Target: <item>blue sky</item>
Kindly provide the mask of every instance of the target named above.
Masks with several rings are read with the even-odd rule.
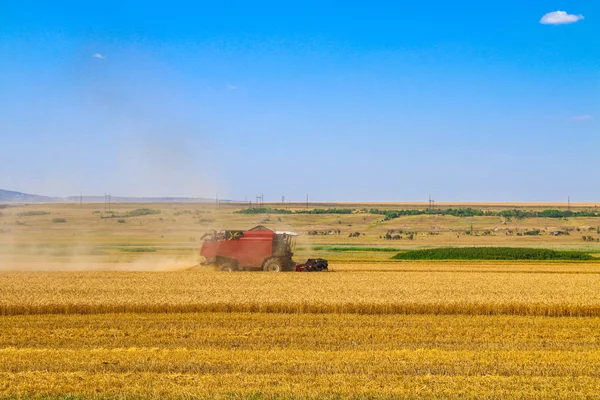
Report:
[[[216,196],[243,200],[264,192],[265,200],[302,200],[308,192],[313,201],[426,201],[430,193],[437,201],[567,201],[599,201],[600,191],[600,1],[546,1],[295,2],[7,1],[0,3],[0,188],[48,195],[105,194],[136,196]]]

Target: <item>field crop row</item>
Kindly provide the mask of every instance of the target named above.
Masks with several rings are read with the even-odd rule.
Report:
[[[495,272],[398,272],[354,272],[269,274],[269,273],[161,272],[135,273],[131,272],[47,273],[0,273],[0,286],[3,292],[0,301],[0,315],[39,314],[80,314],[137,312],[144,313],[199,312],[331,313],[384,314],[493,314],[567,316],[600,316],[600,274]]]
[[[395,375],[380,377],[372,375],[324,374],[303,370],[290,374],[191,374],[169,373],[110,373],[90,374],[83,372],[53,373],[38,371],[23,373],[0,373],[0,393],[9,398],[59,399],[88,398],[111,399],[288,399],[355,399],[359,398],[378,399],[438,399],[442,398],[483,399],[515,398],[524,399],[562,398],[567,399],[594,399],[600,391],[600,383],[595,376],[537,377],[486,375],[477,376]]]
[[[0,349],[47,349],[80,350],[153,348],[158,349],[196,349],[269,351],[284,349],[322,351],[377,351],[435,349],[446,351],[534,351],[585,352],[600,349],[600,318],[564,318],[512,316],[418,315],[290,314],[227,313],[176,313],[172,314],[124,314],[7,316],[0,318]]]
[[[445,351],[434,349],[371,351],[358,351],[352,350],[334,351],[294,350],[286,349],[269,351],[229,349],[222,350],[210,349],[195,350],[186,348],[174,349],[138,348],[104,349],[100,348],[87,351],[64,349],[48,349],[6,348],[0,350],[0,373],[18,373],[39,370],[51,373],[82,372],[91,374],[106,373],[163,373],[196,374],[249,374],[268,375],[273,373],[289,375],[302,371],[307,375],[325,374],[418,376],[428,374],[441,376],[516,375],[533,377],[538,376],[600,376],[600,353],[596,351],[585,352],[533,351],[526,350],[512,351]]]
[[[354,398],[358,396],[373,398],[437,398],[441,397],[494,398],[593,397],[600,389],[597,377],[600,372],[600,318],[581,319],[508,316],[444,316],[422,315],[400,316],[242,314],[213,314],[120,315],[84,315],[11,316],[0,318],[0,397],[57,398],[72,396],[112,398]]]

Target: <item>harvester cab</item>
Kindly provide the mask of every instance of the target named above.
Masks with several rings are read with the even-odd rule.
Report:
[[[298,269],[298,264],[294,262],[292,258],[294,254],[298,233],[287,231],[277,232],[262,226],[258,226],[249,230],[235,230],[215,231],[205,234],[200,254],[206,259],[205,264],[215,264],[221,271],[254,270],[260,270],[273,272],[286,271],[311,271],[316,270],[311,268],[305,269]],[[319,270],[327,270],[325,260],[325,268]]]

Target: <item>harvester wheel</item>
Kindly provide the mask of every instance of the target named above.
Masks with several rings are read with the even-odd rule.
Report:
[[[279,259],[275,258],[273,258],[266,261],[263,268],[265,272],[281,272],[282,270],[282,263]]]
[[[226,272],[230,272],[237,271],[237,266],[234,262],[230,261],[227,261],[220,264],[220,271]]]

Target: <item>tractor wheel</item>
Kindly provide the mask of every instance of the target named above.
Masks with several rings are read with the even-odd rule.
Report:
[[[220,271],[226,272],[230,272],[237,271],[237,265],[235,262],[231,261],[226,261],[220,264]]]
[[[273,258],[266,261],[263,268],[265,272],[281,272],[283,268],[282,263],[279,259],[275,258]]]
[[[295,271],[296,269],[297,263],[295,262],[291,259],[289,259],[287,263],[286,271]]]

